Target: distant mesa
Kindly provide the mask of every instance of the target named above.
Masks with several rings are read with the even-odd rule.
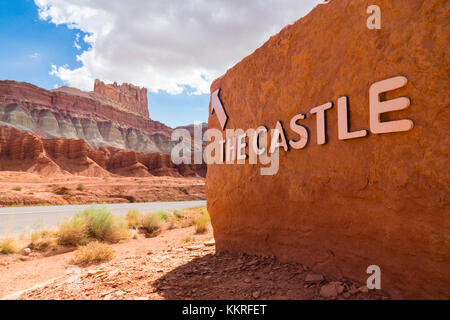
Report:
[[[120,107],[125,110],[142,116],[149,119],[148,103],[147,98],[147,89],[138,87],[131,84],[126,83],[119,85],[115,82],[112,84],[106,84],[96,78],[94,86],[94,93],[101,95],[106,98],[111,100],[112,104]]]

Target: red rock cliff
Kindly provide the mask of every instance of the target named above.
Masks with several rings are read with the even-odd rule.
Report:
[[[117,107],[110,101],[106,100],[100,95],[71,88],[65,87],[49,91],[28,83],[6,80],[0,82],[0,107],[7,109],[8,107],[17,106],[31,113],[35,110],[47,110],[57,113],[65,112],[71,115],[91,119],[97,121],[105,121],[113,123],[120,127],[137,129],[150,134],[157,132],[170,136],[172,129],[161,123],[142,116],[128,112]]]
[[[102,147],[98,149],[93,149],[82,139],[66,139],[62,138],[52,139],[44,139],[32,133],[22,131],[12,127],[0,127],[0,170],[15,171],[24,171],[49,176],[63,174],[70,174],[83,176],[102,177],[114,175],[127,176],[137,176],[142,177],[155,175],[160,176],[200,176],[204,177],[206,173],[206,165],[174,165],[170,159],[170,155],[159,153],[146,154],[136,152],[132,150],[126,150],[110,147]]]
[[[0,126],[6,125],[34,133],[45,138],[69,138],[84,139],[91,147],[110,146],[123,149],[131,149],[138,152],[150,153],[157,152],[169,153],[174,144],[169,137],[173,129],[157,121],[152,120],[128,109],[121,104],[94,92],[84,92],[74,88],[64,87],[49,91],[27,83],[6,80],[0,82]],[[139,99],[147,100],[143,96]]]
[[[140,88],[131,84],[126,83],[119,85],[115,82],[112,84],[106,84],[96,78],[94,88],[94,92],[110,99],[114,101],[123,105],[125,109],[138,114],[145,118],[149,118],[148,106],[147,97],[147,88]]]

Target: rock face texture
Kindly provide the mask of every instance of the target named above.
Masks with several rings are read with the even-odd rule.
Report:
[[[43,176],[70,175],[93,177],[106,177],[115,175],[122,176],[134,176],[139,177],[154,176],[193,177],[206,175],[206,165],[174,165],[170,159],[170,155],[161,153],[154,153],[150,154],[138,153],[132,150],[124,150],[112,147],[102,147],[98,149],[91,148],[83,139],[68,139],[62,138],[44,139],[32,133],[5,126],[0,128],[0,171],[21,171],[37,173]]]
[[[131,84],[126,83],[119,85],[115,82],[112,84],[106,84],[96,78],[94,86],[94,93],[97,93],[105,97],[110,99],[116,103],[122,104],[126,110],[135,113],[149,119],[148,105],[147,98],[147,88],[140,88]]]
[[[300,112],[308,115],[298,123],[309,128],[310,138],[308,146],[301,150],[280,151],[280,164],[278,175],[260,176],[261,165],[209,165],[207,175],[207,198],[218,251],[230,251],[274,255],[284,260],[299,261],[315,270],[366,282],[368,265],[378,265],[381,269],[381,287],[395,298],[450,298],[450,191],[449,160],[450,98],[448,94],[449,69],[447,32],[450,2],[444,0],[376,1],[382,11],[382,30],[368,30],[366,9],[374,1],[360,0],[334,0],[327,4],[319,5],[307,16],[287,27],[213,83],[211,93],[221,87],[220,97],[229,117],[226,129],[255,128],[261,125],[274,128],[278,120],[284,121],[287,139],[298,139],[298,135],[289,129],[289,120]],[[409,97],[412,103],[408,109],[384,114],[381,120],[411,119],[415,125],[411,131],[387,134],[370,134],[364,138],[340,141],[338,135],[336,106],[327,111],[328,142],[324,145],[317,145],[316,117],[309,113],[310,109],[343,96],[348,95],[352,131],[369,128],[369,88],[373,83],[395,76],[405,76],[409,83],[403,88],[387,93],[385,98]],[[220,129],[217,117],[210,114],[209,127]]]
[[[109,146],[124,149],[130,149],[138,152],[149,153],[156,152],[169,153],[175,143],[169,140],[172,129],[159,122],[148,119],[148,110],[146,116],[142,107],[146,100],[143,96],[143,89],[135,89],[136,97],[135,104],[136,110],[131,110],[127,103],[132,103],[129,92],[124,89],[129,87],[119,87],[118,99],[124,101],[119,103],[97,93],[85,92],[72,88],[65,87],[50,91],[35,86],[30,84],[13,81],[0,81],[0,126],[12,126],[24,131],[32,132],[44,138],[55,138],[84,139],[91,147]]]

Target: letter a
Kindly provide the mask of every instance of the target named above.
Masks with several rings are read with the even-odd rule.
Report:
[[[380,290],[381,288],[381,270],[379,266],[375,265],[372,265],[367,268],[367,274],[372,274],[367,280],[366,285],[367,283],[367,288],[371,290],[376,289]]]
[[[370,15],[367,20],[367,28],[371,30],[376,29],[381,29],[381,10],[379,6],[377,5],[372,5],[367,8],[367,14],[371,14]]]

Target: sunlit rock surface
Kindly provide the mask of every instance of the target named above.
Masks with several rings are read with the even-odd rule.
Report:
[[[288,139],[297,139],[298,135],[289,130],[289,119],[300,113],[307,114],[307,118],[298,122],[310,129],[310,142],[304,150],[280,151],[280,169],[276,176],[260,176],[260,165],[209,165],[207,176],[207,198],[218,251],[233,251],[275,255],[284,260],[299,261],[317,270],[366,282],[368,265],[378,265],[381,269],[381,287],[396,298],[450,298],[450,211],[449,140],[450,118],[448,32],[449,0],[375,1],[382,11],[382,30],[368,30],[366,9],[374,1],[358,0],[334,0],[327,4],[318,5],[311,13],[283,30],[213,83],[210,92],[222,88],[220,95],[229,117],[226,129],[255,128],[263,124],[272,129],[278,120],[284,121]],[[317,145],[316,118],[309,113],[310,109],[346,95],[350,98],[351,131],[369,129],[369,88],[372,83],[396,76],[405,76],[409,80],[406,87],[387,93],[386,100],[404,96],[411,98],[411,106],[405,110],[384,114],[382,120],[411,119],[415,125],[412,131],[379,135],[370,133],[366,138],[338,141],[337,114],[336,106],[327,112],[328,144]],[[216,115],[210,115],[209,127],[221,129]]]

